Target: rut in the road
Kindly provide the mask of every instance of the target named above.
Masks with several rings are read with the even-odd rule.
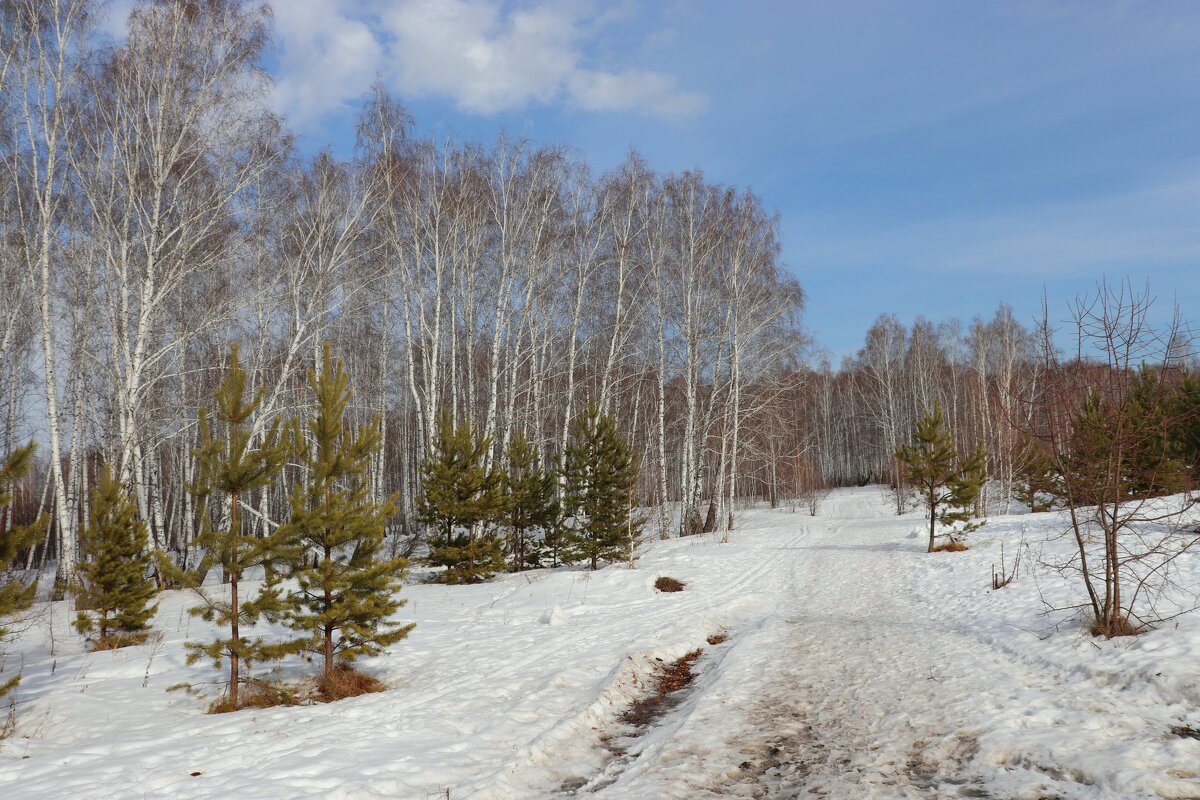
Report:
[[[613,784],[638,756],[636,746],[639,739],[673,709],[686,699],[698,675],[697,664],[705,653],[705,648],[696,648],[673,662],[659,667],[646,694],[630,706],[620,718],[621,728],[604,736],[601,740],[610,755],[600,772],[590,778],[571,778],[561,785],[559,795],[571,797],[593,793]],[[728,632],[721,631],[708,636],[707,643],[711,648],[727,642]]]

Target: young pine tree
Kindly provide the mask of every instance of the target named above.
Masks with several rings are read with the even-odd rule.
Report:
[[[1164,412],[1170,399],[1143,395],[1146,390],[1135,384],[1134,390],[1123,403],[1092,392],[1075,415],[1070,436],[1062,460],[1066,482],[1071,486],[1075,504],[1091,506],[1118,505],[1161,495],[1184,491],[1187,487],[1188,470],[1177,448],[1169,440],[1168,418]]]
[[[558,567],[569,562],[571,554],[568,540],[570,533],[566,525],[561,506],[556,509],[558,514],[549,527],[545,529],[543,538],[539,545],[539,553],[540,563],[548,562],[549,567]]]
[[[261,637],[247,638],[241,630],[256,623],[261,617],[276,618],[283,610],[280,588],[269,581],[252,601],[241,597],[241,582],[246,571],[261,566],[269,577],[275,574],[273,566],[286,557],[285,543],[278,534],[259,538],[243,526],[241,498],[274,483],[286,459],[288,448],[281,441],[278,424],[274,424],[260,437],[253,436],[251,420],[262,399],[261,390],[250,398],[246,392],[247,373],[240,366],[236,345],[231,348],[229,371],[215,393],[217,433],[211,430],[207,414],[202,408],[199,420],[198,477],[192,489],[198,500],[203,525],[195,543],[206,552],[198,574],[179,575],[179,580],[195,589],[203,602],[190,613],[228,629],[228,634],[208,643],[188,642],[190,662],[208,655],[218,669],[225,658],[229,663],[229,695],[222,708],[239,709],[239,687],[243,680],[243,666],[248,674],[254,663],[277,659],[300,648],[296,643],[270,643]],[[201,587],[199,579],[212,566],[221,567],[229,585],[228,598],[213,596]],[[223,504],[227,526],[213,527],[208,506],[214,502]]]
[[[36,583],[26,584],[18,576],[9,574],[8,570],[20,551],[34,542],[45,530],[48,518],[43,516],[31,525],[4,527],[5,511],[13,500],[10,486],[25,475],[32,463],[36,445],[31,443],[12,452],[0,465],[0,620],[5,620],[32,606],[36,591]],[[19,683],[20,674],[6,680],[0,677],[0,697],[4,697]],[[4,640],[11,631],[0,625],[0,640]]]
[[[502,546],[491,530],[502,519],[509,503],[502,490],[503,475],[500,470],[484,468],[485,456],[491,446],[491,439],[475,434],[468,419],[454,427],[447,408],[439,413],[435,446],[421,467],[424,492],[417,505],[418,516],[421,522],[432,527],[435,532],[431,537],[431,563],[448,567],[441,579],[451,584],[483,582],[505,567]]]
[[[158,606],[149,604],[157,592],[157,582],[149,576],[151,557],[147,547],[148,533],[145,523],[138,518],[136,504],[106,466],[93,490],[89,522],[82,536],[82,554],[84,558],[77,571],[82,586],[77,598],[81,608],[75,623],[80,633],[87,634],[96,631],[95,648],[100,649],[140,643]]]
[[[1200,377],[1186,376],[1180,384],[1174,396],[1169,432],[1172,449],[1174,454],[1189,472],[1193,484],[1200,479]]]
[[[407,560],[383,558],[386,518],[395,512],[395,497],[380,505],[369,497],[365,480],[372,457],[380,450],[379,422],[353,432],[343,422],[351,395],[348,376],[340,360],[335,362],[326,346],[321,376],[310,370],[309,384],[317,404],[308,425],[311,442],[295,437],[298,459],[304,464],[308,479],[306,485],[298,485],[291,496],[291,519],[279,533],[297,552],[292,575],[298,582],[298,590],[288,597],[288,623],[305,634],[304,645],[323,657],[323,686],[333,687],[337,668],[361,656],[375,654],[406,637],[414,625],[391,625],[386,620],[405,603],[396,596],[408,565]],[[306,560],[307,553],[316,553],[313,561]]]
[[[1149,497],[1183,492],[1188,488],[1190,469],[1180,444],[1179,430],[1188,419],[1188,415],[1176,416],[1180,408],[1180,388],[1168,386],[1161,378],[1158,372],[1150,368],[1142,368],[1135,377],[1123,428],[1128,431],[1132,446],[1126,450],[1129,491],[1138,496]]]
[[[632,496],[638,473],[638,467],[627,444],[620,435],[612,417],[601,414],[598,406],[593,400],[584,413],[573,423],[564,466],[564,514],[572,518],[573,523],[567,535],[569,559],[586,560],[594,571],[601,561],[611,562],[623,558],[630,559],[641,529],[641,521],[634,518],[631,507]]]
[[[1037,513],[1051,510],[1061,491],[1061,481],[1057,466],[1042,443],[1036,440],[1030,440],[1024,447],[1015,464],[1015,488],[1014,495],[1017,500],[1029,506],[1031,512]]]
[[[544,536],[553,532],[559,517],[559,510],[555,495],[555,476],[543,470],[538,462],[537,452],[522,433],[516,433],[508,448],[508,469],[502,482],[503,492],[508,498],[509,504],[504,516],[504,523],[509,531],[507,549],[510,560],[510,569],[515,572],[540,565],[540,545],[530,532],[540,530]]]
[[[950,432],[944,424],[941,406],[936,404],[931,412],[918,421],[913,436],[914,444],[900,446],[895,455],[903,466],[905,481],[915,488],[929,514],[929,531],[928,552],[934,552],[937,524],[949,528],[952,541],[982,526],[983,522],[971,522],[971,511],[986,479],[986,455],[981,447],[964,460],[960,459]]]

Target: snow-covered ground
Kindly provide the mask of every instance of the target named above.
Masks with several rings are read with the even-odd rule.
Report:
[[[0,745],[0,798],[535,798],[594,795],[599,798],[813,797],[1200,798],[1200,741],[1171,730],[1200,727],[1200,615],[1189,615],[1137,638],[1107,642],[1086,636],[1077,620],[1044,611],[1075,599],[1075,587],[1036,563],[1036,551],[1062,549],[1055,515],[994,516],[967,553],[926,555],[918,513],[896,518],[877,487],[835,492],[815,518],[783,511],[745,511],[728,544],[707,537],[653,543],[636,569],[541,570],[473,587],[409,585],[401,618],[418,623],[410,638],[362,666],[389,684],[390,691],[331,704],[207,715],[206,700],[166,688],[184,681],[211,692],[218,674],[207,664],[186,665],[181,643],[205,635],[207,625],[185,615],[188,594],[164,594],[156,622],[162,642],[114,652],[85,653],[62,605],[49,609],[6,651],[24,662],[16,732]],[[619,717],[652,681],[656,666],[703,646],[695,682],[663,717],[630,739]],[[1010,561],[1022,537],[1032,547],[1019,578],[1006,589],[990,591],[991,569],[1003,540]],[[1200,552],[1181,563],[1184,585],[1200,586]],[[652,585],[661,574],[687,582],[684,592],[662,595]],[[298,660],[283,665],[285,678],[312,668]],[[709,646],[705,638],[720,631],[728,640]]]

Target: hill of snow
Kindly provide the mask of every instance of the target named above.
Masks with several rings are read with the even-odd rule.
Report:
[[[471,587],[409,585],[400,618],[418,623],[410,638],[360,666],[389,684],[389,691],[329,704],[206,715],[207,700],[166,688],[184,682],[213,696],[220,674],[205,663],[186,665],[182,643],[206,636],[207,625],[185,614],[191,595],[164,593],[156,620],[161,641],[113,652],[86,653],[63,603],[46,606],[6,653],[23,664],[15,733],[0,745],[0,796],[7,798],[534,798],[593,795],[599,798],[813,797],[1200,798],[1200,691],[1200,615],[1188,615],[1135,639],[1092,639],[1075,617],[1045,609],[1078,602],[1078,587],[1040,563],[1039,553],[1065,552],[1061,520],[1054,514],[993,517],[966,553],[926,555],[919,512],[896,518],[877,486],[834,492],[816,517],[779,511],[744,511],[728,544],[705,537],[652,543],[636,568],[538,570]],[[695,680],[651,726],[633,730],[621,716],[649,688],[659,667],[701,647]],[[1021,574],[1008,588],[991,591],[991,570],[1003,543],[1010,563],[1022,540],[1027,544]],[[1200,588],[1200,552],[1180,560],[1182,586]],[[682,593],[660,594],[652,584],[664,574],[687,583]],[[280,667],[281,678],[297,678],[314,668],[297,658]]]

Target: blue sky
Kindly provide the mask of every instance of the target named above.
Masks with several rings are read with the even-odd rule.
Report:
[[[856,351],[871,320],[886,310],[903,319],[990,316],[999,302],[1007,301],[1025,321],[1038,312],[1044,288],[1055,311],[1102,276],[1149,281],[1163,308],[1178,300],[1188,316],[1200,316],[1200,3],[1080,2],[718,2],[714,0],[591,2],[584,0],[276,0],[278,43],[272,62],[276,106],[289,116],[307,150],[327,144],[348,153],[357,103],[378,74],[415,116],[418,133],[492,139],[502,129],[537,140],[573,145],[600,171],[636,148],[660,171],[701,167],[711,180],[751,188],[780,216],[784,260],[808,293],[805,323],[834,356]]]

